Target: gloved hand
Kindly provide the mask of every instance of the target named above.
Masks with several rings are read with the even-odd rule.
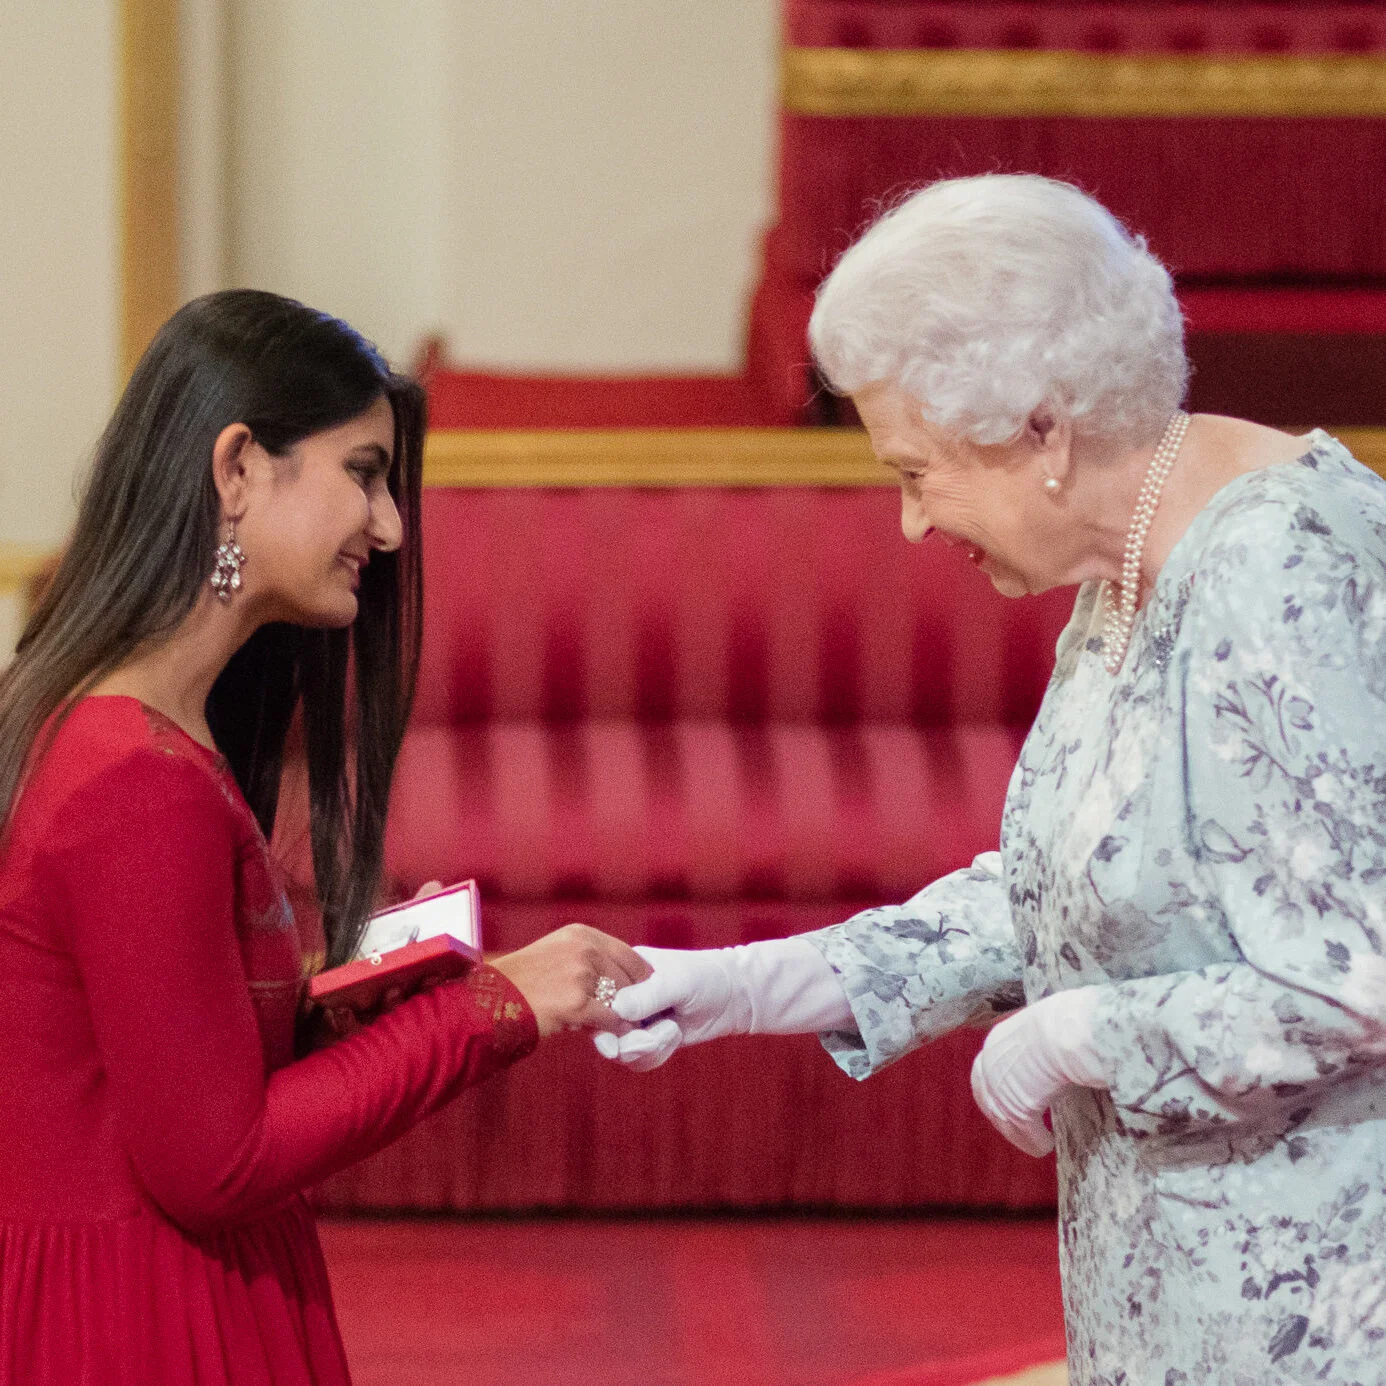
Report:
[[[851,1009],[835,973],[815,946],[800,938],[786,938],[723,949],[679,950],[638,947],[634,950],[655,969],[650,978],[619,990],[612,1004],[618,1017],[643,1027],[620,1037],[606,1032],[594,1035],[594,1043],[602,1055],[641,1072],[663,1064],[679,1047],[736,1033],[804,1033],[856,1027]]]
[[[1053,1136],[1043,1117],[1056,1096],[1068,1086],[1108,1087],[1093,1036],[1098,992],[1091,986],[1052,994],[1003,1019],[992,1028],[971,1070],[973,1096],[981,1110],[1004,1137],[1026,1153],[1042,1157],[1054,1148]]]

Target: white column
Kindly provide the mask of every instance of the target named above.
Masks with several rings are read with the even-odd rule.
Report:
[[[359,0],[226,0],[233,14],[229,98],[233,129],[231,265],[234,281],[289,293],[350,319],[399,360],[427,333],[442,328],[458,358],[478,362],[582,371],[735,369],[740,361],[746,306],[757,264],[758,234],[771,213],[778,0],[487,0]]]

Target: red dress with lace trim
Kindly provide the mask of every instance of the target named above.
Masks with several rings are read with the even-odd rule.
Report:
[[[538,1040],[534,1017],[510,982],[488,967],[415,997],[350,1038],[296,1060],[293,1037],[305,979],[301,945],[260,831],[223,761],[133,698],[96,696],[78,704],[33,772],[12,816],[0,870],[0,1233],[0,1386],[340,1386],[350,1380],[305,1187],[382,1147],[469,1084],[530,1051]]]

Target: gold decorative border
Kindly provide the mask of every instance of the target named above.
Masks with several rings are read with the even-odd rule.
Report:
[[[829,486],[847,487],[895,484],[893,474],[876,462],[864,431],[855,428],[784,429],[563,430],[541,431],[438,430],[430,433],[426,443],[424,481],[427,486],[468,488],[539,487]],[[1365,464],[1386,476],[1386,427],[1330,429]]]
[[[436,431],[429,433],[425,453],[425,485],[459,487],[572,487],[777,486],[787,485],[854,486],[892,483],[890,474],[875,461],[864,431],[857,429],[683,429],[511,431]]]
[[[47,567],[55,556],[55,550],[7,541],[0,541],[0,595],[27,591],[30,585]]]
[[[428,434],[423,482],[430,487],[480,489],[505,488],[646,487],[894,486],[894,475],[875,460],[864,430],[852,429],[754,429],[486,431],[437,430]],[[56,551],[0,541],[0,594],[24,589],[56,555]],[[1329,429],[1360,460],[1386,478],[1386,426]]]
[[[781,97],[784,110],[796,114],[834,117],[869,116],[1106,117],[1386,117],[1386,58],[1343,54],[1102,54],[1052,50],[881,50],[787,47],[782,52]]]
[[[1362,463],[1386,478],[1386,427],[1338,427],[1325,430],[1340,441]],[[1301,428],[1287,431],[1303,434],[1309,430]]]
[[[974,1383],[974,1386],[1069,1386],[1069,1377],[1065,1361],[1057,1361],[1044,1364],[1000,1377],[989,1378],[983,1382]]]
[[[118,21],[119,43],[118,97],[119,349],[123,378],[127,376],[155,332],[179,305],[178,146],[180,76],[178,0],[120,0]]]

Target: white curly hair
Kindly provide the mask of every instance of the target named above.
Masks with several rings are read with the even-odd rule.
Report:
[[[1155,438],[1184,398],[1189,372],[1183,344],[1183,324],[1169,273],[1145,245],[1097,202],[1070,184],[1035,175],[992,174],[935,182],[910,196],[885,213],[848,249],[819,289],[808,334],[821,373],[835,391],[850,394],[878,381],[895,385],[921,404],[924,418],[980,445],[1015,439],[1035,411],[1045,406],[1071,421],[1076,432],[1135,445]]]

